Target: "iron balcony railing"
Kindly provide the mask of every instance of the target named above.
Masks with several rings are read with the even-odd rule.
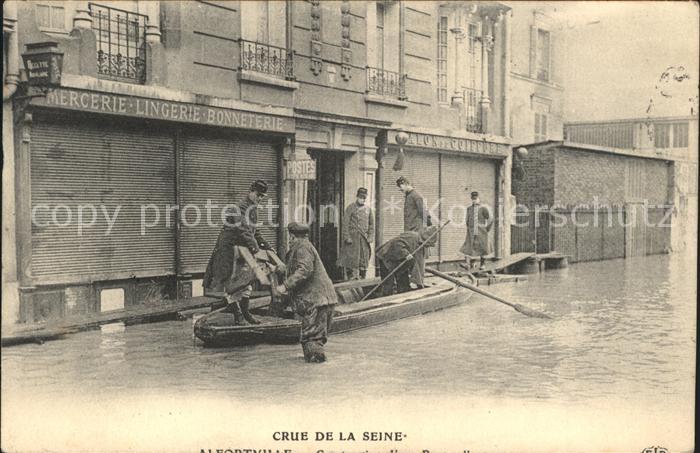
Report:
[[[243,40],[240,40],[241,60],[241,69],[262,73],[290,80],[294,79],[293,62],[293,53],[284,48],[262,43]]]
[[[145,83],[146,77],[146,47],[145,32],[148,19],[147,16],[115,8],[92,3],[88,5],[97,42],[97,71],[99,77],[138,83]]]
[[[483,133],[483,127],[481,119],[481,108],[480,104],[482,99],[482,91],[474,89],[464,89],[463,93],[464,107],[466,123],[466,130],[470,132],[479,133]]]
[[[371,67],[367,67],[367,92],[373,94],[389,97],[394,97],[402,100],[406,99],[405,84],[406,76],[395,72]]]

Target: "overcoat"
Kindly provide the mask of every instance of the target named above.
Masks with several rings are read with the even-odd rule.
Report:
[[[254,273],[234,251],[234,246],[243,246],[255,251],[259,248],[269,248],[256,226],[257,222],[257,204],[247,197],[227,213],[226,220],[219,234],[215,247],[209,260],[203,281],[205,294],[218,295],[224,292],[231,293],[249,284],[254,278]]]
[[[404,209],[404,231],[415,231],[420,232],[424,227],[432,225],[430,214],[425,205],[423,197],[414,189],[405,194]]]
[[[388,270],[392,270],[401,264],[408,255],[414,253],[418,255],[423,251],[414,252],[421,245],[421,235],[417,232],[407,231],[388,241],[377,249],[377,256],[382,262]],[[415,256],[416,260],[422,257]]]
[[[489,235],[493,222],[488,208],[479,204],[473,204],[467,208],[466,219],[467,232],[465,240],[460,250],[460,252],[468,256],[485,256],[493,253],[493,247],[490,240]]]
[[[337,296],[332,281],[328,276],[318,253],[311,243],[307,238],[297,238],[291,246],[286,256],[287,277],[283,283],[287,288],[294,310],[298,313],[303,315],[315,307],[337,304]]]
[[[371,244],[374,238],[374,220],[372,211],[370,207],[366,205],[358,205],[355,201],[347,207],[344,216],[341,240],[342,240],[341,252],[338,261],[339,266],[351,269],[366,269],[371,255]],[[349,238],[352,243],[346,243]]]

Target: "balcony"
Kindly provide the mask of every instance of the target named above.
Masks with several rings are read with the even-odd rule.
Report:
[[[278,47],[267,44],[243,40],[240,40],[241,71],[249,71],[287,80],[294,80],[293,61],[293,54],[285,48]]]
[[[134,83],[144,84],[146,80],[146,44],[145,33],[148,20],[147,16],[115,8],[92,3],[88,3],[89,11],[92,18],[92,28],[96,35],[97,53],[97,69],[98,77]]]
[[[463,99],[464,111],[465,125],[467,132],[479,133],[483,133],[483,129],[481,109],[482,91],[474,89],[465,89],[463,92]]]
[[[377,68],[367,67],[367,93],[373,95],[398,99],[399,100],[406,100],[405,86],[406,76],[395,72]]]

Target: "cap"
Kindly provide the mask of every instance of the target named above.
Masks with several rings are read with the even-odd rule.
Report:
[[[402,184],[410,184],[410,182],[406,177],[402,176],[396,180],[397,187],[398,186],[400,186]]]
[[[471,195],[472,198],[480,196],[478,195],[480,194],[476,191],[473,191],[472,190]]]
[[[291,233],[296,234],[308,234],[310,230],[309,226],[306,224],[298,222],[292,222],[288,224],[287,228]]]
[[[267,183],[263,180],[259,179],[252,183],[250,189],[252,191],[258,192],[259,193],[264,194],[268,191],[268,187]]]
[[[362,197],[366,198],[368,194],[368,192],[366,188],[362,187],[360,187],[357,192],[357,197]]]
[[[437,226],[431,226],[422,230],[420,233],[421,240],[425,241],[426,240],[432,236],[438,228]]]

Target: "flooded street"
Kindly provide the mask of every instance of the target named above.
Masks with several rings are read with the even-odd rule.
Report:
[[[300,347],[263,345],[236,349],[206,349],[192,338],[192,320],[121,327],[108,326],[101,331],[84,332],[42,345],[26,345],[4,349],[2,359],[3,394],[14,395],[81,397],[104,395],[178,395],[225,396],[228,400],[301,402],[313,396],[319,387],[332,382],[334,391],[324,396],[329,404],[363,398],[412,396],[435,397],[461,396],[578,403],[609,397],[656,403],[693,398],[695,327],[694,267],[680,256],[673,255],[577,264],[569,268],[532,276],[529,282],[495,286],[488,289],[512,301],[549,313],[555,320],[530,319],[505,306],[478,295],[459,307],[330,338],[328,348],[329,362],[318,367],[304,364]]]

